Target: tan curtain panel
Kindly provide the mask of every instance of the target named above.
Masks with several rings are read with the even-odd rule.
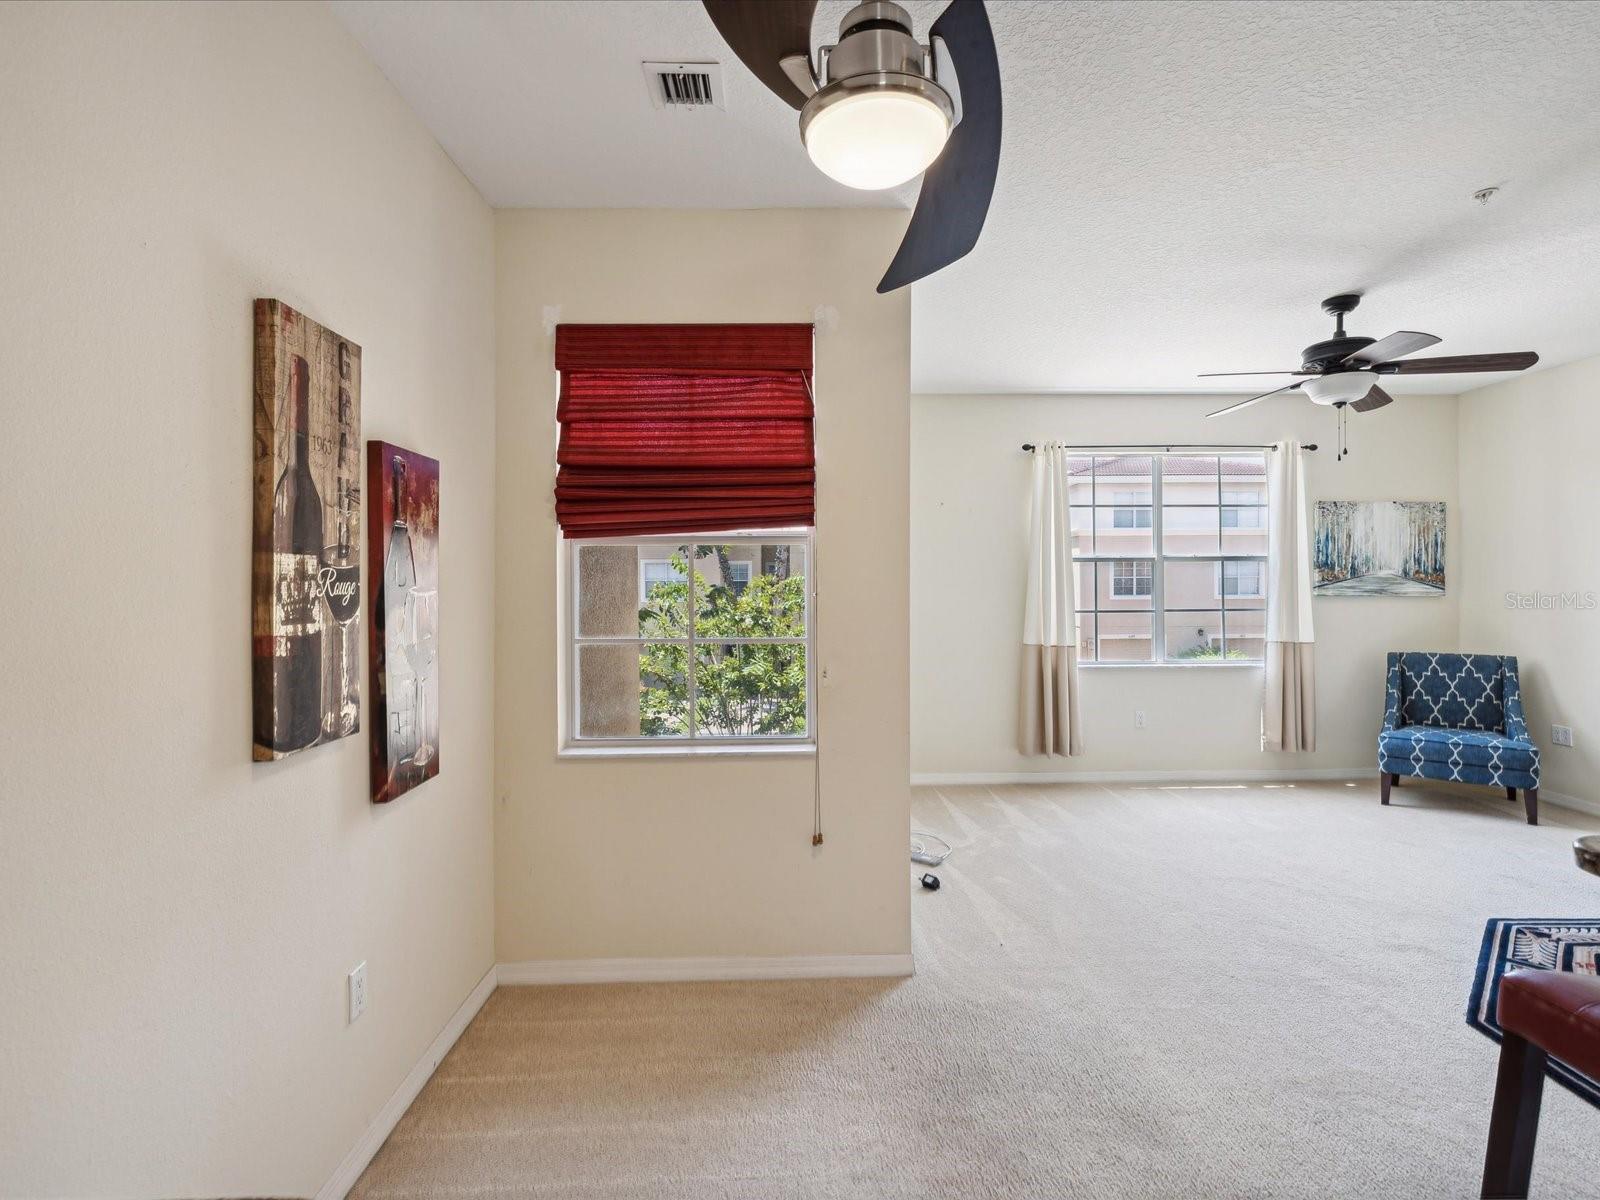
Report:
[[[1026,755],[1068,756],[1082,753],[1078,675],[1076,573],[1073,562],[1069,512],[1068,450],[1061,444],[1049,443],[1037,446],[1032,467],[1032,504],[1019,697],[1020,749]]]
[[[1269,518],[1271,526],[1266,651],[1266,692],[1263,711],[1263,749],[1300,752],[1315,750],[1314,634],[1312,616],[1311,550],[1305,483],[1305,453],[1296,441],[1279,441],[1269,457]]]

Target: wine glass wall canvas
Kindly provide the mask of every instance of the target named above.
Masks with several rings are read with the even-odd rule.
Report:
[[[277,300],[255,301],[253,604],[253,758],[268,761],[358,732],[360,719],[359,556],[361,488],[360,435],[360,347]]]
[[[368,542],[369,576],[375,597],[369,637],[373,706],[371,744],[371,785],[373,802],[385,803],[439,774],[438,591],[439,463],[432,458],[380,441],[368,442],[368,489],[371,519]]]

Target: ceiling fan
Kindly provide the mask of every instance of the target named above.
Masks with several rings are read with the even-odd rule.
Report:
[[[1377,383],[1379,375],[1521,371],[1538,362],[1538,354],[1532,351],[1414,359],[1405,357],[1442,341],[1438,336],[1402,330],[1379,340],[1345,334],[1344,317],[1358,306],[1360,294],[1340,294],[1322,301],[1323,310],[1337,319],[1333,338],[1305,347],[1299,370],[1208,373],[1202,376],[1293,374],[1310,377],[1233,404],[1206,415],[1211,418],[1234,412],[1281,393],[1300,389],[1315,403],[1363,413],[1389,404],[1394,399]]]
[[[800,136],[813,163],[827,175],[851,187],[873,190],[895,187],[925,172],[913,215],[897,254],[876,289],[883,294],[932,274],[969,253],[981,232],[995,183],[1001,139],[1001,97],[995,41],[982,0],[953,0],[930,27],[927,45],[916,41],[908,11],[889,0],[866,0],[844,14],[836,45],[820,47],[813,65],[809,36],[817,0],[702,0],[723,39],[760,81],[800,113]],[[961,109],[958,115],[949,90],[939,78],[935,43],[940,43],[957,76]]]

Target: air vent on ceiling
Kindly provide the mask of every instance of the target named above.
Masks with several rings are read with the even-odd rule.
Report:
[[[647,62],[642,64],[653,104],[656,108],[725,108],[720,64],[715,62],[687,63]]]

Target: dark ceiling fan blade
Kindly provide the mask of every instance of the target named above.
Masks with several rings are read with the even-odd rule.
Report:
[[[1271,396],[1299,388],[1303,381],[1297,381],[1284,387],[1267,392],[1233,404],[1205,415],[1209,418],[1219,416],[1234,412],[1254,404]]]
[[[974,248],[983,227],[997,175],[1002,129],[1002,105],[998,59],[993,34],[983,0],[953,0],[930,28],[930,37],[943,40],[957,76],[963,113],[938,159],[926,170],[916,206],[900,247],[876,290],[887,294],[952,264]]]
[[[1394,398],[1380,387],[1374,385],[1365,396],[1349,405],[1353,412],[1367,412],[1392,403]]]
[[[810,34],[816,0],[703,0],[704,6],[724,40],[745,65],[770,89],[793,108],[801,109],[807,97],[784,72],[779,60],[794,54],[810,56]]]
[[[1375,369],[1382,373],[1459,373],[1515,371],[1527,369],[1540,361],[1537,352],[1506,352],[1505,353],[1439,357],[1380,363]]]
[[[1439,343],[1442,339],[1434,335],[1410,331],[1399,331],[1356,351],[1344,359],[1341,366],[1369,366],[1394,360]]]

